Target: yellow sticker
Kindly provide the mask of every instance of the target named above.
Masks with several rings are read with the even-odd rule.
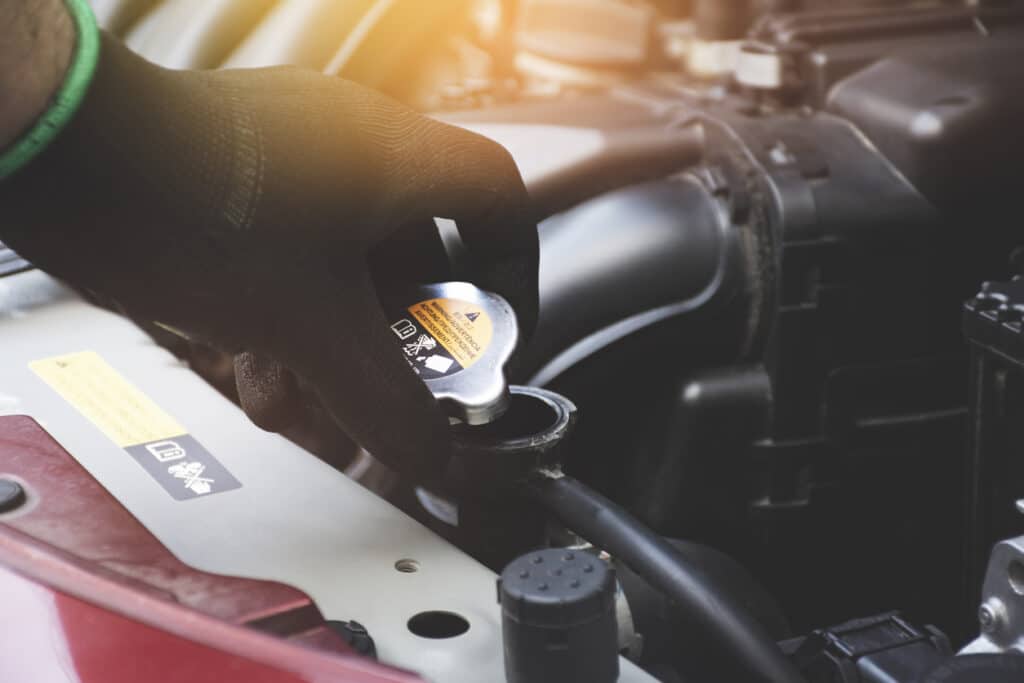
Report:
[[[421,302],[409,307],[408,311],[420,324],[452,357],[463,368],[468,368],[481,358],[490,344],[493,333],[493,324],[486,312],[477,304],[455,299],[437,298]]]
[[[86,351],[33,361],[28,365],[38,376],[120,447],[124,448],[185,435],[187,430],[123,377],[95,352]]]

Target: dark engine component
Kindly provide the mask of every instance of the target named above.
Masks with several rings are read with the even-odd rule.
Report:
[[[932,627],[918,627],[894,612],[851,621],[831,628],[816,630],[809,636],[784,643],[783,648],[791,652],[809,683],[898,683],[917,680],[920,675],[947,661],[952,654],[948,638]]]
[[[449,116],[509,146],[524,172],[541,224],[541,316],[536,334],[512,379],[571,396],[581,411],[572,448],[562,453],[566,479],[542,480],[544,505],[567,526],[624,562],[684,615],[702,622],[726,655],[710,666],[698,654],[663,648],[642,663],[680,678],[798,679],[770,643],[786,632],[749,615],[732,598],[758,594],[758,590],[724,588],[702,574],[658,575],[657,560],[677,571],[666,537],[714,547],[739,562],[783,607],[792,633],[812,633],[787,652],[809,680],[913,682],[945,662],[976,630],[982,572],[993,541],[1024,532],[1013,503],[1024,496],[1015,452],[1020,430],[1017,356],[968,328],[973,346],[972,450],[967,455],[969,358],[960,323],[961,307],[984,279],[1010,279],[1020,266],[1017,210],[1024,143],[1016,128],[1024,117],[1024,3],[780,2],[693,3],[694,41],[710,61],[640,77],[660,61],[634,24],[620,35],[635,50],[622,62],[578,51],[588,41],[545,45],[564,33],[598,30],[585,22],[558,25],[542,8],[583,8],[570,0],[535,0],[522,47],[534,58],[570,62],[575,80],[560,96]],[[1015,285],[989,287],[968,310],[988,327],[1020,322],[1006,291]],[[718,619],[693,600],[701,590],[676,590],[683,580],[730,599]],[[647,22],[646,3],[607,2],[601,10]],[[655,531],[627,524],[618,536],[608,534],[618,504]],[[641,620],[652,631],[688,632],[674,618]],[[572,489],[580,481],[607,497],[592,505]],[[739,46],[740,18],[748,10],[751,24]],[[617,39],[608,22],[600,22],[602,42]],[[721,69],[732,42],[736,65]],[[582,509],[606,524],[596,531]],[[641,539],[651,546],[630,556]]]
[[[718,658],[717,675],[725,675],[752,682],[801,683],[801,678],[795,667],[780,651],[766,629],[739,600],[741,596],[721,590],[723,584],[710,575],[701,555],[694,556],[646,528],[626,511],[573,478],[557,474],[536,477],[527,485],[533,496],[559,520],[598,547],[605,549],[700,624]]]
[[[867,7],[776,16],[758,21],[740,55],[734,83],[712,85],[676,73],[609,87],[607,91],[452,116],[508,144],[523,166],[529,186],[542,186],[563,167],[593,164],[614,147],[621,187],[577,204],[542,223],[541,319],[518,381],[548,386],[575,399],[582,416],[565,470],[625,505],[662,534],[714,545],[743,562],[785,606],[797,632],[896,607],[963,640],[974,627],[964,616],[966,564],[983,564],[988,549],[962,546],[973,519],[963,515],[967,356],[959,325],[959,307],[984,279],[1011,276],[1010,255],[1020,240],[1013,222],[1024,145],[1015,128],[1024,115],[1018,84],[1024,81],[1024,4],[1010,2]],[[676,168],[622,152],[624,139],[651,140],[654,133],[688,139],[701,130],[702,161],[683,154]],[[566,128],[556,149],[543,144],[534,124]]]
[[[713,629],[708,629],[701,616],[677,601],[669,601],[623,561],[616,558],[614,563],[635,631],[641,638],[637,661],[660,680],[669,682],[717,680],[725,678],[735,670],[728,655],[724,654]],[[702,583],[701,589],[715,595],[728,595],[744,610],[777,642],[790,636],[787,620],[781,608],[748,572],[734,560],[713,548],[675,539],[668,539],[680,560],[693,568]]]
[[[562,461],[563,442],[572,432],[577,418],[575,405],[563,396],[535,387],[512,386],[510,406],[506,413],[490,425],[474,426],[461,425],[455,429],[454,451],[443,480],[433,485],[430,491],[420,489],[418,495],[421,501],[432,501],[430,525],[461,547],[471,548],[478,560],[498,572],[514,558],[539,544],[544,535],[546,521],[543,512],[519,495],[516,485],[535,469],[557,467]],[[452,511],[445,520],[444,510]]]
[[[969,519],[965,541],[966,575],[968,591],[963,608],[966,617],[973,617],[979,606],[986,555],[996,542],[1004,538],[1024,534],[1024,515],[1016,502],[1024,498],[1024,468],[1019,457],[1024,443],[1024,297],[1024,281],[1016,277],[1012,282],[986,282],[978,294],[964,305],[964,331],[971,345],[971,376],[970,390],[971,412],[968,460],[967,499]]]

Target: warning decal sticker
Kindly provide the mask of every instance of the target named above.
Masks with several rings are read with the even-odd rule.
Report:
[[[401,342],[401,347],[412,367],[426,380],[452,375],[471,366],[481,358],[490,344],[493,333],[493,324],[486,312],[477,304],[454,299],[436,298],[415,304],[407,309],[409,316],[392,323],[391,329]]]
[[[29,364],[30,369],[112,441],[135,459],[175,500],[186,500],[240,488],[242,484],[180,424],[128,381],[96,353],[87,351],[34,361]]]

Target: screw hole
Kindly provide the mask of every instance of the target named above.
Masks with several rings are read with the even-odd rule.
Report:
[[[1024,595],[1024,563],[1018,560],[1012,560],[1008,567],[1008,581],[1013,591],[1019,595]]]
[[[471,624],[463,617],[455,613],[443,611],[425,611],[417,614],[410,618],[407,624],[409,631],[422,638],[435,639],[444,639],[451,638],[461,635],[469,630]]]
[[[397,561],[394,566],[396,570],[402,573],[416,573],[419,569],[419,563],[415,559],[405,558]]]

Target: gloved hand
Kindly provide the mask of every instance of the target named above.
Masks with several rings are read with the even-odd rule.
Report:
[[[499,145],[471,133],[431,120],[356,84],[293,68],[210,72],[174,72],[146,63],[112,39],[104,38],[100,67],[90,93],[74,121],[42,156],[0,186],[1,238],[34,263],[73,284],[113,299],[133,318],[159,322],[219,348],[245,355],[253,376],[271,394],[293,373],[311,388],[345,431],[374,455],[397,468],[422,473],[447,453],[448,424],[428,391],[404,360],[379,306],[376,286],[396,287],[428,276],[417,264],[435,267],[440,250],[430,217],[454,218],[474,263],[473,281],[508,298],[527,332],[534,326],[537,302],[537,233],[527,211],[525,190],[513,161]]]

